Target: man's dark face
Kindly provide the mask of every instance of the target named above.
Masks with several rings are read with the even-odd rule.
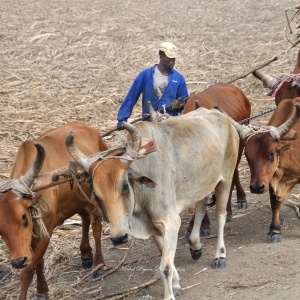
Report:
[[[175,60],[177,59],[173,58],[169,58],[166,56],[162,56],[161,54],[160,59],[160,61],[163,67],[171,69],[173,69],[173,68],[175,64]]]

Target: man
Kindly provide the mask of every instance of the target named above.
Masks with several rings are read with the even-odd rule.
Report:
[[[121,128],[123,121],[127,121],[131,114],[134,106],[142,93],[142,115],[149,114],[148,110],[147,101],[151,101],[153,107],[156,111],[166,106],[173,106],[169,108],[165,110],[169,115],[176,116],[182,112],[185,102],[177,99],[183,99],[189,97],[185,80],[182,74],[173,69],[177,55],[177,49],[174,44],[168,42],[164,42],[160,45],[159,52],[159,63],[142,71],[137,77],[133,83],[119,110],[117,117],[118,122],[117,124],[117,128]]]

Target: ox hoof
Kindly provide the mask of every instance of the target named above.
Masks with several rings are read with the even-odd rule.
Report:
[[[225,268],[227,264],[226,258],[219,258],[221,259],[215,258],[213,262],[213,264],[212,268],[214,269],[218,269]]]
[[[174,297],[176,297],[180,295],[181,291],[182,290],[180,286],[178,287],[172,287],[173,291]]]
[[[47,296],[35,296],[33,300],[49,300],[49,297]]]
[[[274,243],[281,242],[281,234],[279,233],[273,233],[271,232],[267,234],[266,244],[267,243]]]
[[[226,223],[228,223],[232,221],[232,217],[227,215],[226,218]]]
[[[92,267],[93,265],[93,257],[92,257],[88,259],[82,259],[82,265],[84,269],[88,269]]]
[[[237,209],[247,209],[248,207],[248,206],[247,202],[237,202]]]
[[[101,276],[105,273],[105,271],[100,269],[100,270],[95,271],[91,276],[91,279],[95,279]]]
[[[198,260],[202,255],[202,248],[198,249],[199,250],[194,250],[190,248],[191,255],[193,260]]]
[[[188,242],[191,234],[191,232],[187,230],[185,233],[185,237]]]
[[[205,237],[206,236],[210,236],[211,234],[211,230],[212,229],[208,228],[203,229],[205,228],[200,228],[200,236]]]

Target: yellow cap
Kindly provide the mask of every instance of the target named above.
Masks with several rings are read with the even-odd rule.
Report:
[[[177,49],[175,45],[169,42],[164,42],[160,44],[159,50],[164,51],[167,57],[170,58],[176,58],[177,56]]]

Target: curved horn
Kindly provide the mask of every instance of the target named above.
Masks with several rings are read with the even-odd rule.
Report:
[[[68,151],[72,158],[85,168],[85,167],[90,160],[89,157],[82,153],[76,145],[74,141],[74,139],[75,133],[71,131],[67,136],[65,142],[66,147]]]
[[[35,179],[39,173],[43,165],[45,157],[45,151],[44,147],[40,144],[38,143],[34,143],[34,147],[35,146],[37,150],[37,154],[35,160],[33,164],[24,176],[22,176],[22,179],[26,186],[31,187]]]
[[[227,116],[228,119],[235,128],[237,131],[241,139],[243,139],[244,143],[246,143],[249,135],[250,134],[248,126],[242,125],[237,122],[233,119],[226,113],[223,110],[216,102],[214,105],[214,108],[219,110],[222,113]]]
[[[277,81],[277,79],[276,78],[272,76],[267,74],[263,74],[261,71],[257,70],[256,70],[251,74],[263,82],[263,87],[271,89],[274,87]]]
[[[195,100],[195,109],[196,111],[199,107],[200,109],[200,105],[198,100]]]
[[[138,152],[140,148],[141,142],[141,138],[140,133],[138,128],[132,124],[125,122],[123,122],[122,127],[126,129],[130,134],[132,139],[131,148],[133,151]]]
[[[150,101],[147,101],[147,104],[149,112],[150,118],[150,122],[155,122],[157,118],[157,113],[154,109]]]
[[[300,117],[300,104],[297,103],[295,104],[296,110],[294,114],[291,118],[281,125],[276,128],[276,132],[274,132],[271,130],[270,129],[270,133],[273,139],[283,139],[286,134],[286,139],[291,139],[292,136],[293,138],[292,139],[296,139],[295,134],[289,134],[289,132],[291,129],[299,119]]]

